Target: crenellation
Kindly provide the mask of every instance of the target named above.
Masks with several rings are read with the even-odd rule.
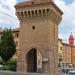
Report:
[[[50,14],[50,9],[46,8],[48,9],[44,9],[32,10],[28,10],[17,12],[17,13],[19,17],[19,18],[23,18],[27,17],[25,18],[29,17],[42,16],[46,16]]]

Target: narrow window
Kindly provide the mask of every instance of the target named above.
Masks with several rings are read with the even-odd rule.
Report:
[[[34,15],[34,11],[31,11],[32,15],[33,17]]]
[[[49,11],[51,10],[47,9],[46,12],[47,10],[47,15],[49,15]]]
[[[27,16],[27,12],[26,11],[24,12],[25,16]]]
[[[29,10],[28,13],[29,18],[31,15]]]
[[[45,9],[43,9],[43,15],[45,15]]]
[[[23,17],[23,12],[21,12],[21,16]]]
[[[35,14],[38,15],[37,10],[35,10]]]
[[[39,15],[41,15],[41,10],[39,10]]]

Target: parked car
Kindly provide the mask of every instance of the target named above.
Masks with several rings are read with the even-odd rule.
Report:
[[[75,74],[75,69],[70,69],[72,70],[69,70],[68,74]]]
[[[60,72],[67,73],[71,70],[75,70],[74,68],[65,68],[60,70],[62,71]]]

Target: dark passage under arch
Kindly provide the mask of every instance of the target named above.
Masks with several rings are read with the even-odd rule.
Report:
[[[37,50],[34,48],[30,49],[30,50],[27,54],[26,58],[27,62],[27,72],[37,72]]]

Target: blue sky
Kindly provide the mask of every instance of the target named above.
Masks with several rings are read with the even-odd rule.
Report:
[[[68,4],[72,3],[74,0],[64,0],[65,3]]]
[[[17,2],[23,2],[25,0],[17,0]]]
[[[75,37],[75,14],[74,16],[75,12],[75,0],[53,0],[55,3],[63,12],[64,13],[62,17],[62,20],[59,26],[59,38],[63,39],[64,42],[68,42],[68,38],[71,32],[74,34]],[[15,14],[15,10],[14,5],[16,5],[16,3],[22,2],[27,0],[0,0],[0,11],[1,11],[12,16],[16,18],[16,19],[9,17],[5,15],[0,12],[0,28],[11,28],[9,27],[14,28],[18,28],[19,26],[19,21]]]

